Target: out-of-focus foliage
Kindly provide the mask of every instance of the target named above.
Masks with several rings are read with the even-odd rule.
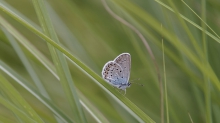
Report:
[[[178,1],[170,0],[159,1],[157,0],[105,0],[112,11],[127,21],[135,27],[143,34],[150,46],[157,62],[164,83],[164,76],[163,65],[165,62],[166,72],[167,94],[168,104],[164,104],[164,119],[161,119],[160,94],[159,84],[154,64],[146,48],[141,40],[135,32],[111,16],[106,10],[100,0],[31,0],[9,0],[5,1],[0,1],[0,23],[1,27],[0,36],[0,117],[0,121],[5,123],[10,122],[44,122],[48,123],[63,122],[77,122],[76,115],[73,110],[81,110],[71,106],[70,102],[77,98],[69,99],[67,89],[60,80],[60,75],[65,75],[72,78],[75,88],[72,92],[78,96],[80,104],[83,108],[83,113],[86,117],[80,119],[86,120],[89,123],[98,122],[123,123],[121,122],[132,123],[143,121],[147,122],[144,118],[148,119],[148,115],[155,122],[167,121],[167,115],[170,123],[189,123],[192,119],[194,123],[216,123],[220,122],[220,84],[219,79],[220,67],[219,63],[220,59],[220,38],[216,35],[220,33],[220,2],[216,0],[199,1],[195,0]],[[127,90],[125,97],[116,89],[96,79],[97,75],[101,76],[102,68],[106,62],[110,61],[123,52],[127,52],[131,54],[131,73],[130,80],[140,78],[137,82],[145,85],[143,87],[133,84]],[[43,33],[42,22],[39,22],[40,18],[45,19],[41,14],[37,14],[36,1],[43,1],[46,9],[42,12],[51,20],[54,29],[62,47],[74,56],[79,62],[66,59],[71,75],[68,75],[66,71],[60,74],[56,67],[57,64],[52,57],[56,57],[56,53],[52,55],[47,43],[49,42],[33,30],[33,28],[29,28],[28,24]],[[18,20],[8,13],[13,13],[17,16],[25,20],[25,24]],[[94,72],[89,72],[80,66],[85,65]],[[164,42],[164,52],[162,49],[162,39]],[[163,51],[165,55],[165,61],[163,61]],[[208,24],[210,28],[205,25],[204,22]],[[48,36],[53,40],[54,36]],[[64,71],[66,67],[61,66]],[[69,88],[73,88],[70,83]],[[47,28],[51,32],[51,28]]]

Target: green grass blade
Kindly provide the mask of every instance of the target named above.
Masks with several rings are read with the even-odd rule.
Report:
[[[142,122],[144,121],[148,123],[154,123],[154,121],[140,109],[127,98],[116,91],[115,90],[115,89],[111,87],[105,82],[104,82],[102,78],[94,72],[88,67],[81,62],[74,58],[74,59],[68,55],[67,60],[68,58],[71,62],[71,63],[75,65],[82,71],[87,75],[98,85],[104,90],[120,105],[134,117],[140,122]]]
[[[14,37],[16,37],[19,42],[28,50],[31,54],[45,66],[45,68],[47,68],[54,76],[55,77],[59,80],[59,78],[56,74],[54,69],[52,68],[55,68],[51,66],[53,66],[49,60],[48,62],[48,59],[43,56],[41,52],[38,51],[40,50],[38,50],[32,45],[28,42],[26,38],[25,38],[14,28],[8,23],[6,21],[2,21],[3,25],[7,26],[6,27]],[[96,122],[100,121],[97,119],[103,119],[103,120],[101,121],[106,122],[106,119],[105,119],[101,117],[100,118],[99,116],[101,116],[100,112],[99,115],[97,116],[95,116],[89,108],[91,108],[91,105],[90,107],[86,106],[84,102],[80,100],[80,102],[85,109],[90,113],[92,117],[98,121]],[[49,104],[44,104],[47,105]],[[57,114],[59,113],[54,113]],[[65,118],[60,118],[63,119]],[[49,108],[50,110],[50,107]]]
[[[11,123],[16,121],[3,115],[0,115],[0,123]]]
[[[216,36],[215,36],[206,30],[205,31],[206,34],[219,43],[220,43],[220,41],[219,37],[215,31],[211,29],[211,26],[210,28],[206,23],[205,23],[207,27],[209,27],[209,28]],[[203,28],[186,17],[181,14],[180,15],[181,17],[188,22],[194,26],[202,31],[203,31]],[[154,0],[157,2],[161,5],[166,8],[172,12],[174,12],[174,10],[170,7],[167,5],[163,3],[159,0]],[[196,15],[197,15],[197,18],[198,16],[201,21],[203,20],[189,7],[189,6],[186,6]],[[183,3],[187,5],[185,2]]]
[[[201,21],[202,21],[204,25],[208,27],[218,38],[220,38],[218,34],[208,25],[204,19],[205,18],[201,18],[198,14],[197,15],[195,11],[192,11],[194,10],[190,8],[184,1],[185,0],[180,0],[195,14]],[[206,31],[205,29],[204,31]]]
[[[34,120],[29,116],[16,107],[15,105],[11,104],[11,102],[10,102],[0,95],[0,103],[12,111],[17,115],[15,116],[18,116],[22,122],[31,122],[36,123],[38,122]]]
[[[0,59],[0,69],[9,76],[16,82],[24,88],[36,98],[42,103],[49,109],[58,117],[63,121],[61,122],[66,122],[64,123],[70,122],[74,122],[69,118],[59,109],[50,102],[52,101],[50,101],[46,98],[40,93],[38,92],[40,91],[36,91],[36,89],[29,84],[28,83],[28,82],[17,73],[13,70],[7,65],[3,62]]]
[[[129,100],[119,93],[117,92],[105,82],[104,81],[103,79],[88,67],[71,54],[66,50],[52,40],[48,37],[39,31],[21,18],[9,10],[8,11],[7,7],[0,4],[0,8],[2,11],[2,9],[9,15],[14,18],[16,18],[16,20],[35,33],[49,43],[55,47],[63,53],[72,60],[75,65],[81,70],[94,80],[94,79],[96,80],[95,82],[101,87],[111,96],[124,108],[133,116],[139,121],[142,122],[143,119],[143,121],[153,123],[154,121],[136,106]],[[110,90],[111,92],[111,93],[109,92]],[[104,84],[104,88],[103,86]]]
[[[186,24],[184,20],[181,16],[179,12],[178,11],[178,10],[175,6],[172,0],[168,0],[169,3],[173,9],[175,14],[177,15],[179,22],[180,20],[181,25],[186,32],[189,37],[190,41],[192,42],[192,46],[194,47],[197,52],[197,53],[199,56],[199,58],[202,58],[203,57],[203,53],[201,48],[199,47],[198,40],[197,42],[192,33]]]
[[[138,36],[141,40],[145,47],[147,51],[150,56],[152,62],[153,62],[156,72],[158,79],[158,80],[160,87],[160,94],[161,100],[160,104],[161,106],[160,105],[161,111],[161,123],[164,123],[164,99],[163,88],[163,84],[161,80],[161,77],[159,67],[156,59],[155,58],[154,54],[151,49],[151,47],[150,47],[148,42],[144,37],[142,33],[133,25],[116,14],[111,10],[105,0],[102,0],[103,5],[106,10],[113,18],[117,20],[121,23],[128,27],[138,35]]]
[[[25,111],[26,114],[30,117],[37,122],[41,123],[45,123],[44,122],[39,116],[32,108],[18,92],[7,80],[2,74],[0,74],[0,78],[1,90],[3,90],[14,104],[16,104],[16,106],[18,106],[21,110]],[[11,91],[8,91],[9,90]]]
[[[169,123],[169,110],[168,95],[167,88],[166,73],[166,69],[165,64],[166,66],[165,62],[164,47],[164,43],[163,42],[164,42],[162,38],[162,43],[163,58],[163,65],[164,69],[163,67],[164,73],[164,89],[165,93],[164,91],[165,96],[165,100],[166,114],[166,119],[167,123]]]
[[[3,27],[3,30],[10,42],[12,46],[15,50],[23,64],[27,70],[35,84],[39,90],[39,92],[43,95],[48,99],[51,100],[51,99],[44,86],[40,80],[40,79],[37,74],[34,70],[30,63],[25,55],[17,42],[12,35],[10,35]]]
[[[131,12],[136,14],[136,15],[140,17],[153,28],[170,41],[171,45],[172,44],[178,49],[182,52],[183,52],[186,57],[193,63],[205,74],[210,74],[210,78],[212,83],[216,85],[216,89],[217,87],[219,91],[220,90],[220,86],[219,81],[216,75],[216,74],[210,66],[207,68],[203,67],[203,64],[199,58],[182,42],[184,41],[179,41],[180,39],[177,40],[175,36],[170,31],[165,29],[162,32],[160,28],[160,23],[145,12],[136,6],[128,2],[121,0],[123,1],[116,1],[121,4],[120,5],[124,7]],[[209,70],[210,72],[207,71],[208,68]],[[136,11],[133,11],[134,10]]]
[[[23,64],[32,78],[39,90],[45,97],[49,98],[49,96],[44,87],[42,84],[42,83],[34,70],[31,65],[24,53],[17,42],[16,41],[3,27],[2,29],[3,31],[9,40],[9,42],[10,42],[12,46],[15,50]]]
[[[82,108],[80,104],[76,90],[72,79],[71,76],[68,66],[64,57],[62,53],[55,49],[49,43],[48,45],[49,49],[53,59],[54,63],[56,66],[58,73],[59,76],[64,89],[69,101],[71,107],[74,114],[73,117],[76,122],[81,122],[86,123],[86,121]],[[58,43],[59,43],[59,41],[56,34],[51,21],[48,13],[46,10],[46,8],[43,0],[32,0],[40,22],[45,34],[52,38],[52,39]]]
[[[220,34],[219,21],[220,2],[213,0],[209,1],[187,0],[155,0],[151,1],[141,0],[136,1],[120,0],[106,0],[108,6],[118,17],[123,19],[132,25],[138,30],[147,41],[152,51],[161,73],[163,82],[167,84],[164,87],[164,118],[162,118],[160,104],[160,87],[154,65],[144,44],[135,32],[111,16],[103,5],[101,0],[96,1],[92,0],[88,1],[72,0],[55,1],[37,0],[28,1],[24,0],[17,2],[14,0],[0,0],[0,71],[5,79],[11,84],[28,103],[44,122],[57,123],[67,123],[78,122],[79,116],[73,117],[74,114],[73,109],[77,110],[77,107],[71,103],[72,97],[68,96],[68,92],[72,93],[70,87],[72,83],[77,94],[79,104],[82,108],[88,122],[94,122],[113,123],[117,122],[124,123],[149,122],[196,123],[216,123],[220,122],[220,102],[219,98],[220,94],[220,67],[219,63],[220,43],[219,32]],[[128,88],[125,97],[119,93],[118,89],[113,88],[100,77],[103,66],[106,62],[112,60],[119,54],[125,52],[131,53],[132,62],[131,60],[130,80],[140,79],[134,83],[145,85],[141,87],[135,84]],[[11,91],[0,86],[0,123],[10,123],[37,122],[22,107],[16,99],[10,95]],[[39,90],[34,82],[41,82],[49,95],[51,99],[45,97]],[[29,62],[25,61],[20,53],[22,53]],[[18,45],[12,43],[14,37]],[[70,84],[67,79],[74,79]],[[33,80],[34,76],[41,80]],[[64,64],[60,58],[66,60]],[[163,46],[161,46],[161,38],[163,41]],[[30,72],[35,72],[37,76]],[[61,58],[58,52],[62,54]],[[70,70],[71,76],[68,73]],[[16,49],[19,47],[20,51]]]
[[[204,94],[205,92],[205,97],[206,113],[206,122],[208,123],[212,123],[212,115],[211,111],[212,113],[211,106],[211,84],[209,79],[209,75],[205,74],[203,75],[204,77],[205,89]],[[208,51],[208,45],[205,32],[206,28],[206,1],[204,0],[202,0],[202,15],[201,13],[202,21],[202,26],[203,30],[202,35],[203,47],[204,57],[203,55],[204,66],[208,66],[209,62]]]
[[[98,110],[97,107],[94,106],[83,94],[78,91],[78,93],[80,97],[81,101],[80,99],[80,102],[84,107],[87,111],[87,112],[91,114],[91,115],[95,120],[97,123],[110,123],[110,122],[103,114],[103,113]]]

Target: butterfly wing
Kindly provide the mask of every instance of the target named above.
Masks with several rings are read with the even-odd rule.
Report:
[[[111,61],[107,62],[104,66],[102,71],[102,75],[103,79],[109,83],[110,84],[114,86],[119,88],[119,87],[122,83],[126,83],[127,79],[124,77],[122,67],[120,65],[113,61]]]
[[[123,83],[121,84],[127,84],[130,76],[131,61],[131,57],[129,53],[123,53],[121,54],[114,59],[114,62],[120,65],[122,69],[123,77],[127,80]]]

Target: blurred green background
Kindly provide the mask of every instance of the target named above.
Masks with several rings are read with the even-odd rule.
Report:
[[[220,67],[219,63],[220,59],[220,39],[218,35],[220,32],[220,2],[217,0],[187,0],[183,1],[165,0],[157,1],[159,0],[106,0],[107,4],[113,12],[130,23],[142,33],[146,39],[154,55],[157,62],[164,87],[164,118],[161,117],[160,97],[161,99],[159,84],[154,64],[144,44],[135,32],[111,16],[106,10],[100,0],[18,0],[1,0],[0,5],[1,9],[0,14],[0,22],[1,26],[0,37],[0,80],[2,87],[0,87],[0,120],[2,123],[19,122],[43,122],[47,123],[64,122],[83,122],[94,123],[98,122],[109,123],[161,122],[170,123],[220,123],[220,86],[219,77]],[[141,78],[137,82],[145,85],[143,87],[133,84],[128,88],[125,96],[100,79],[103,65],[123,52],[131,53],[131,73],[130,80]],[[51,46],[46,38],[35,31],[38,30],[55,41],[77,59],[73,62],[62,55],[60,48]],[[165,99],[166,95],[165,90],[167,90],[167,102]],[[164,46],[164,51],[162,48],[162,39]],[[165,60],[162,59],[164,54]],[[208,24],[210,28],[206,25],[204,23]]]

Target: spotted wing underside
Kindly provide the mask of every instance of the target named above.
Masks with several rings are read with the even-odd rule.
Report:
[[[121,66],[113,61],[110,61],[106,63],[103,68],[102,73],[102,77],[108,82],[112,85],[116,87],[118,87],[123,83],[125,83],[126,79],[124,77],[123,72]]]
[[[129,53],[123,53],[121,54],[114,59],[114,62],[120,65],[122,69],[123,73],[123,76],[126,80],[126,82],[122,84],[124,84],[128,83],[128,81],[130,76],[131,62],[131,57]]]

